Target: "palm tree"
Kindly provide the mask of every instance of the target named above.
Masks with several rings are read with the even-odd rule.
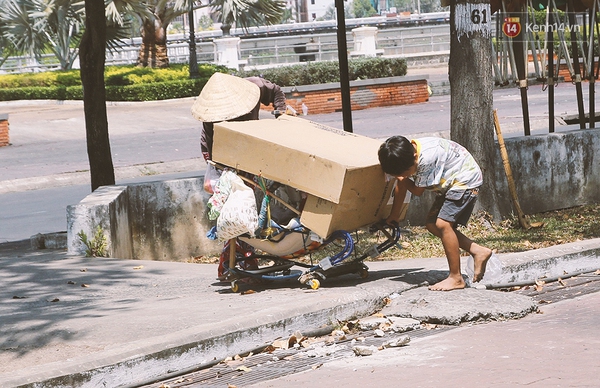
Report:
[[[83,3],[76,0],[54,0],[48,3],[43,0],[1,0],[0,4],[3,10],[0,14],[0,32],[2,39],[6,42],[4,59],[11,55],[17,55],[22,54],[27,55],[39,61],[43,53],[52,52],[59,61],[62,70],[70,69],[78,54],[78,46],[83,33],[84,17],[84,8]]]
[[[193,0],[177,0],[173,2],[165,0],[147,0],[146,5],[152,14],[151,18],[143,18],[141,31],[142,43],[137,62],[138,66],[149,67],[165,67],[169,65],[166,42],[167,38],[167,27],[177,17],[190,11],[190,5],[195,9],[210,7],[217,15],[219,20],[226,26],[236,26],[245,29],[252,25],[265,24],[273,24],[279,22],[286,5],[282,0],[215,0],[206,4],[198,4]]]
[[[4,11],[0,13],[0,41],[2,45],[3,61],[11,55],[26,55],[39,61],[44,53],[52,53],[58,60],[63,71],[71,68],[79,53],[79,45],[83,34],[85,21],[85,9],[83,0],[0,0],[0,7]],[[132,14],[147,18],[151,17],[142,0],[111,0],[105,7],[105,11],[102,15],[106,15],[107,32],[107,43],[110,48],[114,49],[119,39],[125,37],[124,34],[130,26]]]
[[[280,21],[286,5],[281,1],[275,0],[215,0],[210,5],[215,12],[218,18],[226,28],[229,26],[235,26],[247,30],[253,24],[274,24]]]

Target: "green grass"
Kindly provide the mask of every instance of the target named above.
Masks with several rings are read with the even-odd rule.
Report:
[[[460,231],[478,244],[489,247],[498,253],[519,252],[600,237],[600,204],[596,204],[530,215],[529,219],[532,224],[541,223],[540,227],[525,230],[520,225],[516,216],[496,224],[491,221],[491,217],[484,213],[474,214],[467,227],[461,227]],[[401,241],[402,249],[393,248],[385,252],[380,259],[389,260],[395,260],[413,257],[443,257],[444,253],[441,242],[422,227],[406,227],[409,233],[403,236]]]
[[[498,223],[493,223],[490,216],[485,213],[478,213],[473,215],[467,227],[461,227],[460,231],[479,244],[490,248],[497,253],[520,252],[589,239],[600,237],[600,204],[596,204],[530,215],[529,219],[532,224],[541,223],[542,226],[526,230],[521,227],[516,216]],[[445,257],[444,251],[440,240],[432,235],[423,226],[405,226],[406,231],[398,243],[399,247],[394,247],[387,250],[378,257],[365,261],[389,261],[416,258]],[[385,236],[380,233],[371,233],[365,230],[361,230],[353,233],[356,242],[355,251],[360,254],[367,251],[371,247],[385,240]],[[298,261],[317,263],[324,257],[333,255],[339,251],[338,247],[333,243],[326,247]],[[218,263],[218,257],[196,257],[190,261],[202,263]]]

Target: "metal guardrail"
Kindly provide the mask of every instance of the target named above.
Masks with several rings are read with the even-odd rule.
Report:
[[[250,67],[269,67],[311,61],[322,61],[337,60],[338,56],[336,33],[314,33],[256,38],[245,38],[240,40],[240,58]],[[450,43],[449,24],[439,25],[411,27],[388,28],[378,30],[378,47],[384,50],[383,56],[399,56],[420,53],[428,53],[440,51],[448,51]],[[10,57],[0,68],[0,74],[36,72],[61,69],[57,59],[51,55],[44,55],[39,63],[29,57]],[[123,65],[136,63],[140,48],[138,40],[132,39],[123,42],[123,46],[116,52],[106,51],[106,65]],[[170,63],[187,63],[189,59],[189,44],[182,40],[173,40],[166,44]],[[197,42],[196,46],[198,63],[215,63],[217,57],[214,42],[203,40]],[[348,32],[347,37],[348,47],[351,52],[354,43],[352,33]],[[304,44],[309,44],[309,51],[299,52],[298,47]],[[74,68],[78,68],[78,61],[75,61]]]

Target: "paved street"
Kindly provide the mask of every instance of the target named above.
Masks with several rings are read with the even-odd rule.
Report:
[[[351,357],[325,363],[316,369],[256,384],[250,386],[265,388],[299,388],[319,384],[327,386],[358,388],[367,386],[388,387],[463,387],[468,386],[491,387],[597,387],[600,368],[600,334],[597,323],[600,318],[600,292],[559,303],[540,306],[540,312],[518,320],[470,325],[411,341],[407,347],[386,349],[367,357]]]

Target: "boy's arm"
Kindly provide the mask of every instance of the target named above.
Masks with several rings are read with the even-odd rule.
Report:
[[[391,211],[389,215],[386,219],[386,223],[389,225],[397,224],[400,220],[402,209],[406,195],[407,191],[409,191],[413,194],[419,196],[423,193],[425,189],[415,186],[414,181],[408,178],[402,177],[397,177],[398,181],[394,189],[394,198]]]
[[[417,196],[421,196],[425,190],[426,189],[422,187],[418,187],[415,185],[413,180],[405,178],[407,186],[407,190],[411,192],[413,194]]]

